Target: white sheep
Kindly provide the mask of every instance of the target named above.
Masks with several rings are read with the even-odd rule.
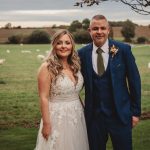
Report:
[[[27,50],[23,50],[20,52],[25,53],[31,53],[31,51]]]
[[[41,49],[36,49],[37,52],[41,51],[39,50]]]
[[[5,51],[8,53],[10,53],[10,50],[8,49]]]
[[[148,64],[148,68],[150,69],[150,61]]]
[[[39,55],[41,54],[37,55],[37,58],[40,60],[44,60],[45,58],[45,56],[43,55]]]
[[[51,52],[48,50],[44,52],[47,54],[49,54]]]
[[[0,59],[0,65],[2,65],[5,61],[5,59]]]

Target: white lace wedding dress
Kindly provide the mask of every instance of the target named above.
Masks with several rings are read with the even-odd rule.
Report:
[[[85,120],[83,112],[83,108],[80,102],[79,97],[79,91],[81,90],[83,83],[83,78],[80,72],[78,72],[78,82],[76,86],[73,82],[67,75],[63,73],[59,75],[56,81],[57,82],[52,83],[51,90],[49,102],[49,110],[52,129],[52,132],[47,141],[44,139],[41,133],[42,127],[42,119],[41,121],[35,150],[89,150]]]

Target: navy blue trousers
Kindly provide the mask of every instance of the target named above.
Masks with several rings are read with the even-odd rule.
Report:
[[[108,136],[110,136],[112,142],[113,148],[113,150],[132,150],[132,123],[130,119],[128,124],[123,124],[119,119],[114,116],[108,117],[102,114],[101,115],[95,116],[94,117],[90,127],[88,131],[89,140],[90,150],[106,150],[106,144],[108,140]]]

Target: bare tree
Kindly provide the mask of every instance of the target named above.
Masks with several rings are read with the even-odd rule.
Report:
[[[103,2],[110,1],[122,2],[123,3],[126,5],[130,6],[132,10],[140,14],[145,15],[149,15],[150,13],[150,0],[78,0],[78,2],[76,2],[74,6],[78,6],[83,7],[83,5],[90,6],[94,5],[98,5]]]

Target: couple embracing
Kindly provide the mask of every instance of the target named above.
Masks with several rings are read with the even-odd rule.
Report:
[[[35,150],[106,150],[106,144],[109,136],[110,136],[114,150],[132,150],[132,127],[136,126],[139,121],[139,117],[141,113],[141,86],[139,73],[133,56],[129,45],[109,39],[108,37],[110,30],[109,24],[104,15],[96,15],[91,20],[89,28],[89,32],[93,41],[93,42],[80,49],[77,54],[75,50],[75,45],[71,34],[65,30],[58,32],[54,35],[52,42],[52,49],[51,53],[46,60],[40,67],[38,77],[38,84],[42,117]],[[79,99],[79,93],[84,83],[85,91],[85,96],[84,115],[83,112],[83,108]]]

